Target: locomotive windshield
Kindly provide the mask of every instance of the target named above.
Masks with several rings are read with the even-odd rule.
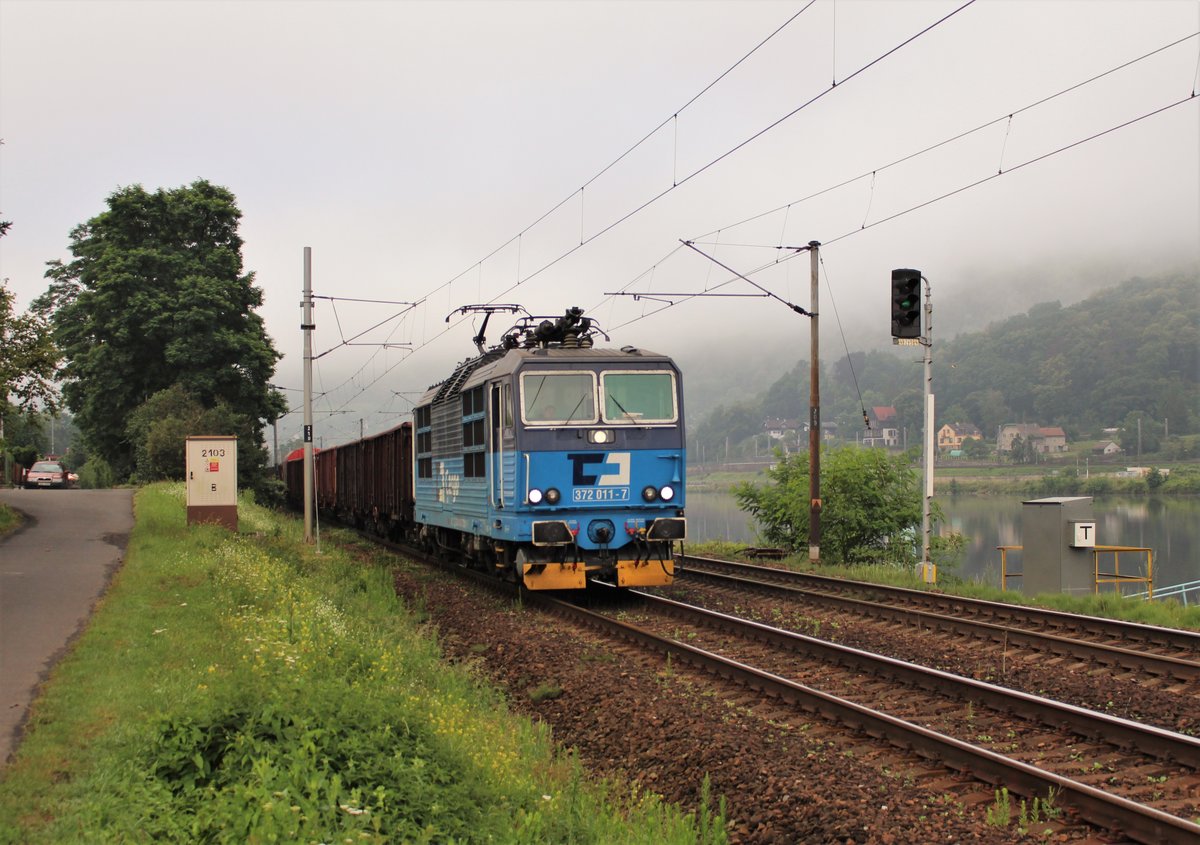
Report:
[[[666,423],[675,421],[677,417],[674,375],[668,371],[612,371],[601,373],[601,389],[603,397],[603,419],[605,423],[616,424]]]
[[[594,424],[597,418],[595,405],[596,385],[595,373],[572,371],[568,372],[527,372],[521,374],[522,402],[523,419],[528,423],[557,424]]]

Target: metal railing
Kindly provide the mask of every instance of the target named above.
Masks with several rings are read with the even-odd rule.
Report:
[[[1155,590],[1130,594],[1124,597],[1128,598],[1151,599],[1178,598],[1185,607],[1189,606],[1188,593],[1195,593],[1195,600],[1200,602],[1200,579]]]
[[[1121,584],[1140,583],[1146,586],[1145,592],[1137,594],[1152,600],[1155,596],[1153,581],[1153,550],[1149,548],[1107,545],[1096,545],[1092,551],[1094,576],[1093,593],[1098,595],[1101,584],[1116,584],[1119,593]],[[1008,551],[1023,551],[1023,545],[1002,545],[996,547],[1001,553],[1001,589],[1008,590],[1008,578],[1022,577],[1023,572],[1008,572]],[[1140,567],[1141,574],[1128,574],[1128,566],[1125,574],[1120,572],[1121,555],[1131,553],[1144,554],[1144,566]],[[1100,562],[1112,554],[1112,571],[1102,571]]]

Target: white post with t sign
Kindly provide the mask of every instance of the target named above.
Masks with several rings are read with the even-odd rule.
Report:
[[[238,525],[237,504],[237,438],[233,436],[189,436],[186,441],[187,524],[211,523],[221,525],[236,532]]]

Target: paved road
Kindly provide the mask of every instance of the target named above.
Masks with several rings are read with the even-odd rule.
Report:
[[[123,558],[133,521],[132,490],[12,490],[0,490],[0,501],[21,511],[28,517],[24,527],[0,542],[0,764],[6,762],[19,739],[20,729],[37,687],[88,619],[92,609]]]

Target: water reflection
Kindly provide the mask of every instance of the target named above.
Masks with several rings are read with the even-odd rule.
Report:
[[[1154,550],[1155,584],[1162,587],[1200,579],[1200,500],[1189,498],[1127,498],[1105,497],[1093,501],[1093,511],[1097,524],[1098,544],[1148,547]],[[959,572],[962,577],[998,584],[1000,567],[998,545],[1022,545],[1020,518],[1022,505],[1019,498],[963,495],[936,499],[946,516],[948,526],[969,539]],[[738,508],[732,495],[724,491],[688,491],[688,539],[757,543],[757,532],[753,520]]]

